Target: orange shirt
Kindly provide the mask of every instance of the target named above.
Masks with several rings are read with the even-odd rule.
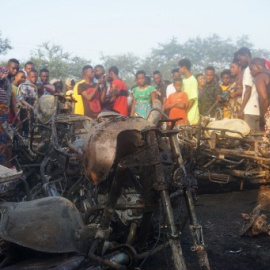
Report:
[[[128,94],[126,85],[125,84],[122,80],[118,79],[114,79],[116,80],[113,80],[112,84],[115,84],[117,89],[119,90],[119,95],[117,96],[113,105],[113,110],[114,110],[125,116],[129,115],[128,114],[128,107],[127,98]]]
[[[178,101],[188,106],[188,97],[186,92],[176,92],[168,96],[168,98],[166,104],[171,104],[177,101]],[[182,117],[184,119],[177,121],[177,123],[181,123],[185,124],[187,120],[187,114],[185,109],[178,108],[176,107],[172,107],[169,112],[169,117],[173,119],[176,118]]]

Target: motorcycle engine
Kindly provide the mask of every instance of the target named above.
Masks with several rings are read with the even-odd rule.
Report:
[[[137,220],[141,219],[143,215],[143,211],[140,209],[132,209],[132,205],[134,205],[141,204],[143,200],[141,194],[138,194],[136,190],[132,188],[127,188],[129,189],[125,189],[125,193],[120,196],[117,202],[117,205],[131,205],[130,209],[124,210],[116,210],[116,212],[119,218],[122,222],[123,224],[128,225],[129,225],[131,221]]]

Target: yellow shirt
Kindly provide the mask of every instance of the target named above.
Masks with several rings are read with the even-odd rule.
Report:
[[[228,103],[227,102],[223,104],[223,117],[226,118],[230,118],[231,114],[228,106]],[[222,90],[222,91],[226,91],[230,86],[231,85],[226,86],[222,84],[219,84]]]
[[[78,88],[79,84],[84,83],[85,81],[84,79],[76,83],[73,89],[73,97],[77,102],[76,104],[75,102],[74,113],[75,114],[79,114],[84,115],[84,109],[82,97],[81,95],[78,95]]]

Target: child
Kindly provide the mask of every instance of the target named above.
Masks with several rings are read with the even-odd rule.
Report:
[[[169,117],[173,119],[176,118],[182,117],[182,120],[177,121],[176,124],[187,124],[187,114],[186,110],[188,106],[188,98],[187,93],[182,91],[182,79],[178,78],[174,80],[174,86],[176,90],[176,92],[172,94],[170,94],[166,102],[165,106],[165,110],[169,110]]]
[[[230,70],[226,69],[221,72],[221,78],[222,84],[221,82],[220,86],[223,92],[224,91],[229,90],[229,89],[231,85],[231,74]],[[226,118],[230,118],[231,113],[230,112],[228,106],[228,102],[225,102],[223,105],[223,117]],[[227,96],[227,101],[229,98],[229,96]]]

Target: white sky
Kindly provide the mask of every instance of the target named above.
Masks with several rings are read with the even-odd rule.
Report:
[[[13,57],[23,61],[28,60],[31,51],[43,42],[48,41],[63,46],[64,50],[74,55],[87,58],[94,64],[98,63],[101,54],[112,55],[131,52],[141,57],[145,56],[159,43],[169,42],[172,37],[177,37],[179,42],[184,42],[188,39],[196,36],[207,37],[215,32],[224,38],[230,37],[234,39],[244,34],[248,35],[257,48],[270,49],[269,20],[270,0],[229,0],[225,1],[211,0],[191,0],[187,1],[177,0],[78,0],[48,0],[44,1],[34,0],[16,0],[8,1],[0,0],[1,20],[0,29],[2,36],[9,39],[13,48],[8,54],[0,57],[0,61]]]

